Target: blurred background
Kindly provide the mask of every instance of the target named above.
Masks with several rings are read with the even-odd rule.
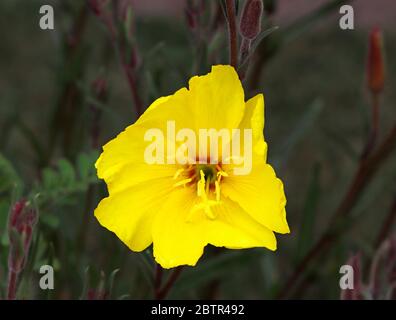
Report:
[[[39,220],[30,234],[30,248],[26,248],[18,278],[17,298],[24,299],[142,299],[153,298],[155,268],[150,251],[134,254],[112,234],[100,226],[92,214],[96,205],[107,193],[104,183],[98,180],[93,165],[103,145],[135,120],[138,114],[159,96],[167,95],[184,86],[192,75],[208,73],[212,64],[228,64],[227,22],[224,16],[224,1],[178,0],[135,1],[109,0],[1,0],[0,8],[0,298],[6,298],[9,283],[10,255],[13,244],[8,217],[17,209],[13,206],[24,198]],[[248,98],[259,92],[264,92],[266,108],[265,136],[269,146],[269,160],[284,183],[288,201],[287,213],[291,234],[278,236],[278,251],[256,249],[235,251],[208,247],[196,268],[185,268],[169,293],[169,298],[250,299],[298,298],[340,299],[340,267],[357,254],[353,261],[360,269],[363,289],[355,297],[392,297],[394,279],[396,245],[390,240],[384,250],[380,244],[394,233],[396,186],[396,164],[389,134],[395,125],[396,77],[396,3],[388,0],[371,1],[305,0],[265,0],[261,31],[279,26],[256,43],[243,84]],[[383,89],[375,93],[368,86],[369,36],[375,26],[382,31],[385,80]],[[48,263],[55,268],[55,289],[44,291],[38,287],[39,267]],[[373,96],[379,96],[379,119],[375,147],[366,158],[362,154],[372,133]],[[55,15],[55,30],[41,30],[39,8],[45,4],[53,5]],[[340,30],[340,7],[347,3],[354,7],[354,30]],[[377,271],[388,275],[375,294],[370,291]],[[245,1],[240,0],[236,6],[239,20]],[[371,263],[383,259],[385,270]],[[165,271],[165,281],[173,271]]]

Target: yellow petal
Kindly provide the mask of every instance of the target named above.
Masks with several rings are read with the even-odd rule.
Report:
[[[220,205],[212,207],[216,217],[216,220],[206,220],[206,225],[203,231],[209,244],[217,246],[223,246],[232,249],[239,249],[255,247],[265,247],[271,250],[276,250],[276,239],[273,232],[255,220],[236,203],[229,199],[225,199]]]
[[[190,99],[191,95],[187,88],[181,88],[172,95],[165,97],[156,100],[136,122],[135,125],[143,127],[147,129],[156,128],[161,129],[166,136],[167,128],[167,121],[175,121],[176,131],[185,128],[189,128],[194,129],[194,122],[190,115],[192,106]]]
[[[113,139],[103,146],[103,151],[95,165],[97,169],[98,177],[106,180],[128,163],[144,163],[144,151],[146,147],[146,144],[144,140],[144,136],[146,129],[135,125],[131,125]]]
[[[238,249],[256,247],[265,247],[271,250],[276,250],[276,240],[273,232],[255,220],[236,203],[228,199],[212,207],[215,218],[208,217],[203,208],[196,210],[199,206],[200,200],[190,187],[173,191],[154,219],[153,228],[153,246],[155,259],[163,268],[172,268],[181,265],[187,265],[194,266],[203,253],[205,247],[208,243],[219,247],[223,246],[232,249]]]
[[[179,90],[173,95],[161,98],[155,101],[139,119],[136,124],[140,126],[144,126],[148,128],[157,128],[166,129],[166,121],[172,120],[176,122],[176,130],[187,128],[193,129],[197,133],[202,129],[228,129],[237,128],[242,119],[245,110],[244,93],[242,85],[234,68],[226,65],[218,65],[212,67],[211,72],[205,75],[192,77],[189,82],[189,89],[183,88]]]
[[[95,166],[97,170],[98,177],[105,180],[108,186],[109,194],[124,190],[126,188],[131,187],[145,181],[152,179],[164,177],[172,177],[177,169],[175,165],[161,164],[148,164],[144,157],[147,146],[152,142],[144,140],[144,136],[147,131],[147,128],[136,125],[133,125],[128,127],[114,139],[109,142],[103,147],[103,151],[99,158],[96,162]],[[166,151],[166,142],[164,147]]]
[[[267,150],[267,145],[264,140],[263,129],[264,131],[264,98],[262,94],[259,94],[254,97],[248,100],[246,103],[245,111],[241,122],[239,126],[240,130],[247,129],[252,129],[253,147],[253,151],[264,158],[264,162],[266,160]],[[241,149],[243,150],[243,140]]]
[[[147,248],[152,242],[151,232],[153,219],[172,188],[172,183],[171,179],[163,178],[148,181],[115,193],[106,198],[101,201],[95,211],[95,216],[101,225],[113,232],[133,251],[141,251]]]
[[[195,129],[201,128],[228,129],[237,128],[242,118],[245,107],[244,98],[244,93],[242,85],[234,68],[226,65],[213,66],[209,74],[202,76],[196,76],[190,79],[189,84],[189,88],[191,95],[191,116],[195,121]]]
[[[203,249],[206,244],[205,239],[202,235],[202,230],[199,224],[193,222],[187,218],[189,213],[194,205],[196,200],[195,192],[190,188],[176,189],[171,193],[161,209],[155,217],[152,230],[153,242],[153,253],[156,260],[163,268],[170,268],[182,265],[187,265],[194,266],[203,253]]]
[[[283,184],[281,180],[277,178],[273,169],[269,164],[266,164],[262,158],[258,156],[254,156],[252,170],[249,175],[237,175],[229,174],[229,177],[223,180],[222,187],[222,193],[237,203],[257,221],[269,229],[279,233],[289,233],[290,231],[286,219],[286,212],[285,210],[286,200],[283,188]],[[231,166],[227,166],[226,172],[232,172]]]
[[[150,113],[154,111],[162,108],[163,106],[172,96],[165,96],[157,99],[151,104],[140,118],[134,124],[129,126],[123,131],[103,146],[103,151],[96,163],[95,166],[98,172],[98,177],[107,180],[115,173],[119,171],[120,168],[129,163],[144,163],[144,151],[148,143],[143,139],[146,132],[150,127],[142,125],[147,117],[148,118]]]

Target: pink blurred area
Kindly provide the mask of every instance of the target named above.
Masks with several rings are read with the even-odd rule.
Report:
[[[396,27],[396,0],[355,0],[350,2],[355,12],[355,28],[369,28],[376,25],[386,28]],[[134,6],[137,14],[145,16],[182,16],[185,3],[185,0],[129,0],[125,0],[131,2]],[[279,0],[277,13],[275,17],[276,22],[281,25],[287,23],[316,9],[330,0]],[[216,0],[205,0],[208,1],[218,1]]]

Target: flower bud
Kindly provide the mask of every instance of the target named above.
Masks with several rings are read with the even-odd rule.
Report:
[[[368,82],[368,86],[371,91],[376,94],[380,93],[383,89],[384,85],[384,65],[383,48],[382,33],[379,28],[374,28],[371,32],[369,42],[368,62],[367,69]]]
[[[18,274],[24,267],[29,250],[32,238],[33,229],[37,219],[37,215],[35,210],[28,207],[27,201],[23,199],[15,203],[14,207],[12,208],[9,220],[8,231],[10,243],[10,248],[8,260],[9,269]]]
[[[242,14],[240,22],[240,34],[246,39],[252,40],[257,37],[261,30],[261,20],[263,9],[263,5],[262,0],[248,0],[245,5]]]

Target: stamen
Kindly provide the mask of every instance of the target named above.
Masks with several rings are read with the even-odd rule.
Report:
[[[173,179],[177,179],[184,170],[185,169],[181,168],[179,169],[178,169],[173,177]]]
[[[197,211],[201,209],[203,209],[206,215],[211,219],[215,219],[216,217],[216,216],[212,210],[211,207],[218,204],[216,201],[212,200],[207,200],[206,202],[202,202],[195,205],[191,212],[191,213],[195,213]],[[187,218],[190,219],[191,219],[191,217]]]
[[[219,170],[217,173],[218,178],[220,176],[224,177],[228,177],[229,176],[225,171]]]
[[[200,199],[193,207],[189,213],[187,219],[189,221],[191,220],[194,213],[199,210],[203,210],[207,217],[211,219],[216,219],[216,210],[213,210],[213,206],[219,205],[221,201],[221,179],[228,176],[226,171],[222,170],[221,166],[217,164],[216,166],[211,166],[203,165],[193,166],[191,165],[187,168],[177,170],[173,178],[176,179],[182,175],[184,179],[175,183],[174,186],[185,186],[192,182],[193,186],[196,182],[197,195]]]
[[[216,201],[219,202],[220,202],[220,185],[219,181],[215,181],[215,187]]]
[[[192,181],[192,178],[186,178],[188,179],[184,179],[175,183],[173,186],[173,187],[184,186],[188,183]]]
[[[203,170],[200,170],[200,175],[201,179],[198,181],[197,186],[197,195],[202,198],[202,202],[198,204],[195,206],[193,211],[195,211],[199,209],[204,209],[205,214],[211,219],[215,219],[215,215],[211,209],[211,205],[212,206],[218,203],[217,202],[212,200],[208,199],[207,195],[209,192],[210,183],[207,183]]]
[[[205,176],[203,171],[201,169],[200,172],[200,179],[197,184],[197,194],[199,197],[203,197],[206,196],[205,189]]]

